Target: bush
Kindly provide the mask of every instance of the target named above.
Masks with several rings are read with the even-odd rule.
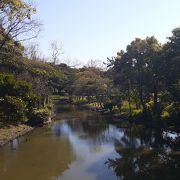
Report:
[[[1,109],[0,107],[0,109],[2,113],[3,118],[4,120],[9,122],[10,123],[17,123],[22,122],[26,120],[26,112],[27,114],[26,104],[22,99],[14,96],[5,96],[5,97],[1,99],[0,104]]]
[[[47,108],[41,108],[43,109],[38,109],[37,111],[37,109],[32,111],[29,116],[28,124],[30,124],[32,126],[41,126],[47,122],[51,114],[51,111]]]
[[[161,115],[162,120],[166,120],[169,119],[170,115],[167,111],[163,111]]]
[[[31,84],[25,81],[16,80],[13,76],[14,75],[5,74],[1,74],[0,72],[0,121],[4,123],[15,123],[24,122],[27,118],[26,119],[27,114],[33,110],[34,108],[38,106],[39,97],[33,92]]]
[[[104,101],[104,107],[105,109],[109,109],[111,113],[114,105],[114,103],[110,101],[106,101],[105,103]]]
[[[142,114],[142,109],[133,109],[132,112],[132,116],[137,116],[141,114]]]

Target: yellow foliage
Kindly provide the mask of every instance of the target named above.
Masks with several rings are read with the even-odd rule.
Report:
[[[0,7],[0,11],[5,12],[9,19],[10,21],[16,14],[16,17],[21,18],[19,19],[26,17],[30,19],[32,14],[33,13],[37,10],[29,4],[25,2],[22,0],[2,0],[1,3]],[[8,12],[7,10],[8,8]]]

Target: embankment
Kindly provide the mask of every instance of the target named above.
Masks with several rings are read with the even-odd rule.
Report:
[[[18,137],[22,136],[33,130],[35,128],[26,125],[22,125],[14,126],[10,125],[12,126],[9,126],[5,128],[0,129],[0,147],[13,140],[17,138]]]

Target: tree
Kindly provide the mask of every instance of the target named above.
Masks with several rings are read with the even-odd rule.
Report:
[[[41,60],[39,49],[39,44],[35,43],[34,44],[30,44],[30,45],[25,47],[24,50],[24,56],[30,59],[31,60],[36,61]]]
[[[63,45],[60,45],[56,42],[58,41],[52,41],[50,45],[52,58],[53,64],[57,64],[59,60],[59,57],[62,53],[63,55],[62,46]]]
[[[107,78],[103,77],[103,73],[97,68],[91,67],[87,68],[85,67],[80,70],[80,71],[77,75],[76,79],[74,82],[74,94],[80,96],[86,96],[89,102],[92,100],[90,99],[96,98],[97,101],[101,103],[103,102],[103,100],[108,93],[109,83],[110,85],[110,80]]]
[[[102,64],[101,60],[94,60],[92,59],[88,61],[86,66],[88,67],[101,68],[102,70]]]
[[[133,95],[132,94],[133,92],[135,99],[136,99],[136,92],[138,92],[140,105],[143,107],[143,111],[146,115],[147,111],[146,103],[151,100],[152,92],[154,95],[154,105],[156,110],[153,112],[157,112],[158,89],[158,82],[160,77],[160,73],[161,61],[161,46],[158,42],[154,37],[148,37],[145,39],[140,39],[136,38],[129,46],[128,44],[126,52],[122,51],[116,55],[115,61],[111,60],[114,65],[114,79],[116,84],[126,91],[127,96],[129,104],[129,110],[131,115],[131,103]],[[138,104],[137,99],[135,104]]]
[[[180,28],[175,28],[172,32],[172,36],[168,38],[169,40],[165,46],[164,49],[165,57],[166,73],[165,78],[166,76],[166,87],[173,97],[173,99],[172,100],[176,102],[176,103],[180,101],[180,70],[179,72],[180,66]]]
[[[1,0],[0,9],[0,31],[1,29],[0,38],[0,48],[1,52],[3,48],[12,38],[16,43],[19,42],[32,39],[32,38],[36,38],[40,31],[40,28],[41,24],[36,20],[32,18],[33,15],[36,11],[36,9],[29,4],[21,0]]]
[[[0,74],[0,118],[4,121],[9,121],[9,123],[14,123],[19,122],[25,120],[27,114],[29,114],[36,106],[37,108],[38,101],[38,97],[33,91],[31,85],[25,81],[16,80],[12,75],[2,74]]]

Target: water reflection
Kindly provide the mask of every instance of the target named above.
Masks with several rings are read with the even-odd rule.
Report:
[[[179,179],[180,175],[180,152],[179,139],[178,135],[163,131],[150,129],[143,126],[129,125],[125,128],[118,128],[117,126],[107,123],[106,119],[99,114],[91,111],[76,108],[72,106],[61,106],[56,109],[57,114],[56,121],[51,128],[42,128],[38,129],[29,136],[17,139],[8,145],[0,149],[0,179],[7,180],[32,180],[106,180],[114,180],[119,179],[130,180],[135,179],[139,180],[144,179],[150,180],[163,178],[165,180]]]
[[[49,179],[54,176],[58,176],[62,174],[68,168],[71,163],[75,158],[75,156],[68,138],[62,138],[60,139],[54,136],[51,136],[51,131],[48,129],[39,129],[31,135],[29,140],[26,140],[26,138],[21,138],[21,143],[20,141],[18,146],[18,144],[13,142],[6,146],[0,149],[0,179],[5,180],[44,180]],[[11,149],[13,145],[13,150]]]
[[[157,130],[148,129],[142,126],[136,126],[134,125],[124,131],[124,137],[120,141],[116,141],[114,144],[116,152],[120,155],[116,158],[109,158],[106,162],[109,168],[113,170],[120,179],[129,180],[133,179],[142,180],[146,179],[149,180],[155,179],[156,180],[162,179],[167,180],[175,180],[180,178],[180,149],[178,136],[177,138],[168,138],[168,133],[164,133],[163,131]]]

